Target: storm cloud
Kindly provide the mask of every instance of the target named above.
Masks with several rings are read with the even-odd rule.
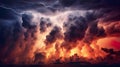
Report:
[[[85,46],[87,48],[90,53],[94,55],[95,50],[91,47],[91,44],[99,39],[109,37],[111,36],[118,37],[120,36],[120,9],[119,11],[120,1],[118,0],[91,0],[93,1],[87,0],[35,0],[37,1],[31,0],[27,1],[23,0],[18,1],[16,0],[10,0],[12,1],[6,0],[0,0],[0,62],[10,64],[37,64],[46,62],[48,60],[51,62],[53,62],[61,58],[63,59],[61,56],[60,51],[64,52],[63,48],[68,51],[65,51],[72,53],[72,49],[78,46],[82,46],[79,49],[82,55],[82,50]],[[110,50],[106,48],[104,49],[101,48],[100,50],[105,52],[106,53],[115,54],[118,56],[114,50]],[[71,55],[74,59],[74,55],[80,58],[77,54]],[[47,48],[46,49],[47,46],[51,46]],[[53,49],[53,52],[50,50]],[[80,42],[82,41],[83,43]],[[62,56],[64,55],[63,53]],[[46,59],[47,56],[47,60]]]

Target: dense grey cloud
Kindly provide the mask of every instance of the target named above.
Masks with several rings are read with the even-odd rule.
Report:
[[[27,10],[33,10],[43,13],[50,11],[48,12],[52,12],[58,9],[59,5],[60,5],[58,1],[54,0],[35,0],[37,1],[31,0],[27,1],[23,0],[17,1],[19,0],[10,0],[12,1],[6,0],[0,0],[0,5],[8,8],[11,8],[19,12]]]
[[[44,18],[43,16],[40,20],[40,29],[41,33],[43,32],[47,32],[46,31],[47,28],[52,26],[52,24],[49,18]]]
[[[10,63],[18,64],[17,63],[21,64],[38,63],[43,63],[43,61],[45,57],[44,53],[41,52],[35,53],[32,51],[36,41],[37,37],[36,33],[38,32],[37,29],[38,27],[39,29],[39,34],[44,34],[50,26],[52,28],[45,37],[46,38],[44,42],[46,46],[49,44],[55,43],[57,40],[62,39],[64,40],[61,46],[62,46],[66,49],[72,49],[72,47],[78,45],[71,45],[71,43],[75,43],[78,41],[82,41],[82,39],[85,43],[89,44],[94,40],[98,38],[103,38],[109,36],[113,36],[113,35],[117,37],[119,35],[120,37],[120,25],[118,21],[120,21],[120,12],[119,8],[120,4],[120,0],[91,0],[93,1],[87,0],[35,0],[31,0],[27,1],[23,0],[0,0],[0,46],[0,62],[11,64]],[[41,14],[45,14],[46,12],[49,16],[50,13],[56,14],[56,12],[69,11],[79,10],[79,11],[83,10],[88,11],[88,10],[92,10],[94,12],[86,12],[84,16],[79,16],[73,15],[72,18],[70,14],[69,16],[68,14],[66,22],[62,22],[64,23],[63,26],[52,25],[55,24],[50,18],[54,16],[46,17],[42,17],[42,15],[37,15],[41,17],[38,21],[39,22],[37,26],[37,24],[32,24],[35,23],[31,20],[35,17],[32,14],[28,13],[24,13],[24,11],[31,11],[33,10],[38,12]],[[97,26],[99,25],[99,21],[101,18],[102,22],[100,23],[106,23],[106,28]],[[110,52],[112,52],[106,49],[102,49],[102,50]],[[32,53],[33,54],[34,54],[32,58],[30,57]],[[61,30],[64,29],[64,32]],[[113,51],[112,51],[113,53],[115,52]],[[34,56],[34,60],[33,58]]]
[[[13,63],[15,64],[19,62],[20,64],[24,62],[25,60],[28,63],[32,62],[31,61],[30,57],[29,56],[33,48],[36,37],[35,35],[36,29],[35,25],[34,28],[31,24],[30,26],[29,23],[31,19],[28,19],[29,16],[27,16],[25,17],[15,12],[11,9],[6,8],[2,7],[0,7],[1,12],[0,13],[1,14],[0,17],[0,55],[1,53],[0,58],[0,62],[9,64],[13,64]],[[24,31],[24,28],[28,29],[26,30],[28,31]],[[18,57],[19,61],[17,61],[16,57],[17,59]],[[22,59],[25,58],[27,59]],[[25,19],[22,19],[23,18]],[[23,55],[25,56],[22,56]]]
[[[104,13],[104,17],[105,15],[104,20],[107,21],[114,21],[119,20],[119,15],[120,15],[119,13],[120,9],[119,11],[120,1],[118,0],[91,0],[93,1],[85,0],[37,0],[35,1],[31,0],[27,1],[21,0],[20,1],[16,0],[10,0],[12,1],[6,0],[0,0],[0,5],[8,8],[11,8],[17,11],[32,10],[34,10],[42,13],[53,12],[61,10],[64,10],[66,7],[72,9],[87,10],[91,9],[94,10],[101,10],[100,14],[101,13]],[[114,16],[109,16],[112,14]]]
[[[120,6],[119,8],[120,4],[120,1],[118,0],[91,0],[93,1],[87,0],[60,0],[60,3],[65,7],[70,7],[80,9],[87,10],[91,9],[94,10],[98,10],[101,12],[99,13],[104,13],[104,18],[103,16],[104,20],[105,21],[118,21],[120,19],[119,15],[120,17],[120,12],[119,14],[120,10]]]
[[[50,34],[46,36],[46,42],[45,40],[46,44],[50,44],[55,42],[57,39],[61,39],[63,37],[61,32],[61,28],[60,28],[56,26],[50,31],[52,32],[48,33]]]

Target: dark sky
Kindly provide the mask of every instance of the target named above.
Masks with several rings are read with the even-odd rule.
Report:
[[[109,55],[106,55],[114,58],[111,58],[115,61],[116,59],[118,60],[114,63],[119,63],[120,59],[118,59],[120,56],[119,52],[113,50],[119,50],[120,48],[120,0],[0,0],[0,63],[11,64],[26,64],[43,63],[45,58],[45,56],[47,53],[44,49],[43,52],[39,52],[37,48],[34,47],[36,47],[36,43],[41,45],[44,43],[46,47],[45,49],[47,50],[49,48],[55,43],[55,49],[58,50],[56,53],[59,53],[59,47],[64,48],[69,52],[72,49],[78,45],[78,41],[81,41],[88,45],[92,51],[92,49],[90,46],[93,42],[98,40],[100,39],[104,39],[99,41],[100,43],[97,45],[102,45],[101,51],[103,51]],[[109,58],[104,57],[103,62],[104,62],[113,63],[108,61],[111,59]],[[62,43],[59,43],[58,40],[62,40]],[[111,38],[109,41],[109,37],[113,37],[115,38]],[[40,61],[36,60],[37,57]],[[94,48],[92,52],[95,52]],[[107,42],[102,42],[105,40]],[[57,46],[60,45],[60,47]],[[115,55],[115,57],[112,56]],[[107,43],[107,48],[106,46]],[[50,61],[53,62],[55,61]]]

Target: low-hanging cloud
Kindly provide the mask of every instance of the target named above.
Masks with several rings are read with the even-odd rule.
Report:
[[[0,0],[0,52],[0,63],[13,64],[31,64],[50,63],[54,63],[57,61],[62,62],[79,61],[81,60],[75,60],[74,58],[82,59],[86,61],[90,61],[82,58],[88,58],[92,59],[100,57],[102,59],[107,56],[106,54],[110,52],[109,49],[105,48],[100,48],[96,43],[99,39],[104,38],[111,37],[115,37],[119,38],[120,34],[120,25],[119,21],[120,21],[119,15],[120,15],[119,11],[120,1],[118,0],[91,0],[93,1],[85,0],[49,0],[51,1],[46,0],[42,0],[32,1],[34,0],[26,1],[22,0],[18,1],[14,0],[10,1],[6,0]],[[120,55],[116,54],[116,57]],[[113,51],[113,53],[117,53],[116,52]],[[111,53],[107,55],[111,55]]]

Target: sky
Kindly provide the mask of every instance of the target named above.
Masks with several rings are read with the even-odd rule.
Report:
[[[83,62],[81,61],[92,63],[92,64],[99,63],[105,63],[112,64],[119,63],[120,61],[119,56],[120,58],[120,6],[120,0],[0,0],[0,63],[3,64],[43,64],[60,63],[79,62]],[[108,57],[112,57],[113,62],[112,60]]]

